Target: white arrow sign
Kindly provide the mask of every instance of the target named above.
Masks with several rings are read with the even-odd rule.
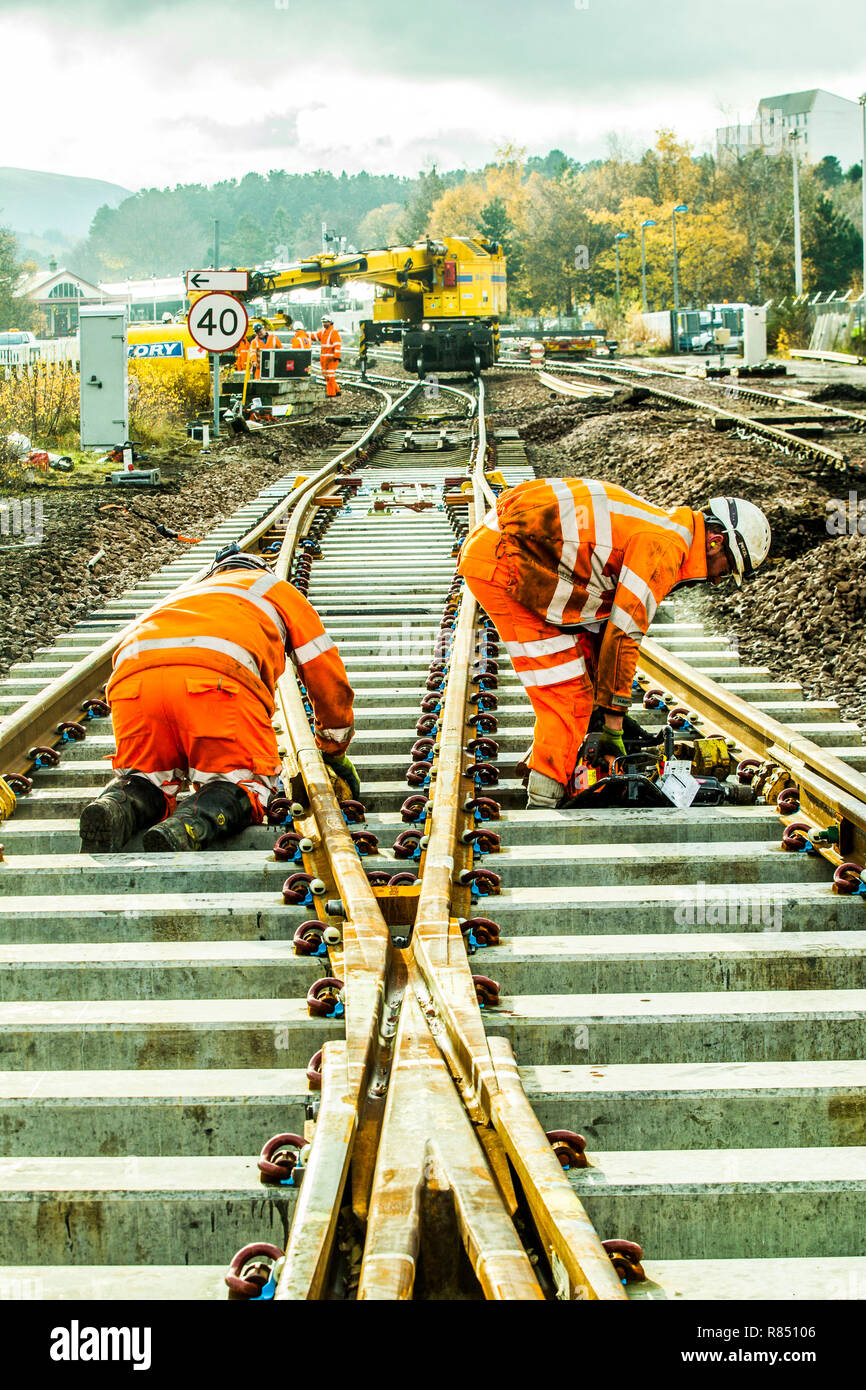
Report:
[[[187,272],[187,293],[220,291],[237,293],[247,291],[249,276],[247,271],[200,270]]]
[[[196,344],[212,353],[228,352],[236,346],[246,334],[249,320],[245,306],[231,295],[223,293],[205,293],[193,304],[188,313],[188,324],[191,335]]]

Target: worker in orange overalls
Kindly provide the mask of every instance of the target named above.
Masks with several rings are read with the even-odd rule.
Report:
[[[282,343],[279,337],[260,322],[255,323],[253,336],[250,343],[250,376],[259,380],[261,371],[261,350],[282,347]]]
[[[587,479],[531,479],[506,492],[465,541],[458,569],[497,629],[535,711],[534,741],[528,759],[528,806],[556,807],[563,799],[595,706],[604,713],[604,727],[599,751],[608,758],[625,755],[621,723],[630,704],[640,644],[661,601],[678,585],[719,581],[730,573],[738,584],[764,561],[770,546],[770,527],[761,509],[739,498],[713,498],[702,512],[686,507],[664,510],[616,485]]]
[[[237,372],[246,372],[247,364],[250,352],[250,343],[245,335],[237,346],[234,367]]]
[[[115,780],[81,812],[80,831],[83,852],[117,852],[135,832],[145,829],[145,851],[197,850],[262,820],[268,800],[279,788],[280,759],[272,723],[275,688],[290,655],[313,703],[316,740],[328,765],[357,798],[360,790],[357,774],[346,752],[353,735],[353,695],[340,654],[311,605],[291,584],[276,577],[262,558],[243,554],[235,543],[220,552],[204,580],[153,608],[119,646],[107,690],[116,739]],[[191,782],[195,796],[177,805],[183,780]]]
[[[310,336],[321,344],[320,363],[326,386],[326,396],[331,397],[340,395],[341,391],[336,380],[336,372],[339,366],[342,346],[340,334],[334,326],[332,317],[329,312],[322,315],[322,328]]]
[[[296,323],[291,341],[291,348],[309,350],[313,341],[310,333],[302,323]]]

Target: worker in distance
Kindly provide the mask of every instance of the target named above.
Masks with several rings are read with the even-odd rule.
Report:
[[[662,600],[679,587],[700,583],[718,584],[730,574],[738,586],[764,562],[770,549],[771,531],[766,516],[755,504],[741,498],[713,497],[702,511],[684,507],[666,511],[614,484],[584,478],[530,479],[505,492],[465,541],[458,569],[497,629],[537,716],[532,747],[528,758],[528,807],[554,808],[563,803],[594,709],[604,716],[598,752],[609,759],[624,755],[623,718],[630,704],[640,645]]]
[[[131,837],[144,829],[143,848],[149,852],[199,850],[262,820],[269,801],[280,789],[280,759],[272,723],[276,687],[290,656],[313,704],[316,741],[326,762],[354,798],[361,792],[357,774],[346,752],[353,735],[353,693],[337,648],[311,604],[292,584],[277,578],[263,558],[243,553],[234,542],[219,552],[206,576],[185,592],[169,598],[148,613],[117,649],[107,690],[117,746],[112,764],[118,777],[82,811],[80,822],[82,853],[119,852]],[[177,797],[185,780],[195,794],[178,804]]]

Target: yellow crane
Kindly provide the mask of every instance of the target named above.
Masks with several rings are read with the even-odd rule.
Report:
[[[404,367],[423,378],[429,373],[468,371],[476,375],[498,358],[500,317],[506,308],[506,263],[499,244],[481,236],[423,239],[411,245],[339,255],[325,253],[312,256],[281,270],[249,269],[249,288],[241,299],[261,299],[296,288],[341,285],[347,281],[369,282],[376,286],[373,317],[361,323],[360,352],[363,374],[369,345],[390,341],[402,342]]]

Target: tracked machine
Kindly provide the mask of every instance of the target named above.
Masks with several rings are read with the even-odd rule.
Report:
[[[386,342],[401,342],[404,368],[423,378],[432,373],[469,372],[476,376],[499,358],[499,320],[506,307],[506,263],[499,244],[479,236],[419,240],[412,245],[340,255],[326,254],[315,255],[281,270],[249,270],[249,290],[239,298],[261,299],[296,288],[337,287],[348,281],[367,282],[377,286],[372,319],[362,321],[360,337],[361,370],[365,374],[368,346]]]

